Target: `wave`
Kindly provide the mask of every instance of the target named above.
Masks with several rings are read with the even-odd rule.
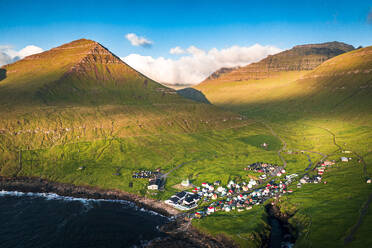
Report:
[[[118,203],[126,207],[129,207],[135,209],[133,210],[144,212],[151,215],[158,216],[171,220],[174,218],[170,217],[167,217],[163,215],[152,210],[146,209],[142,207],[139,207],[134,203],[130,201],[125,200],[105,199],[100,199],[82,198],[67,196],[62,196],[55,193],[39,193],[27,192],[13,191],[9,191],[1,190],[0,193],[0,197],[4,196],[23,197],[36,197],[43,198],[47,200],[51,200],[74,201],[78,201],[80,202],[89,209],[93,207],[91,203],[104,202]]]

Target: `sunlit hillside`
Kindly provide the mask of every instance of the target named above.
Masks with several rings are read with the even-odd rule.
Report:
[[[2,151],[0,155],[1,175],[17,175],[20,170],[20,154],[23,150],[34,151],[72,144],[108,139],[156,135],[163,134],[191,133],[228,128],[244,125],[244,121],[237,115],[207,104],[203,104],[188,100],[180,96],[173,90],[163,86],[139,73],[127,65],[101,45],[94,41],[82,39],[61,46],[42,53],[30,56],[15,63],[2,67],[2,77],[0,83],[0,103],[1,107],[0,132],[0,147]],[[64,151],[67,159],[70,147]],[[49,164],[46,157],[44,163]]]
[[[350,163],[340,163],[324,177],[328,185],[307,185],[299,189],[294,188],[294,193],[283,198],[279,205],[283,212],[291,216],[290,223],[298,230],[296,247],[331,247],[362,247],[372,244],[368,236],[372,230],[369,224],[372,218],[370,202],[372,198],[372,189],[365,181],[372,176],[372,100],[372,47],[367,47],[340,55],[326,61],[313,70],[300,72],[279,72],[269,78],[258,80],[234,81],[218,81],[205,82],[195,87],[203,93],[212,104],[241,113],[248,118],[261,121],[271,126],[281,139],[287,153],[284,158],[292,165],[286,166],[300,173],[306,166],[306,162],[300,162],[300,157],[308,156],[316,161],[326,158],[338,161],[347,152],[352,159]],[[215,219],[213,223],[200,221],[201,228],[211,224],[207,232],[216,233],[224,231],[217,226],[226,221],[223,217]],[[236,237],[238,241],[244,243],[244,238]],[[297,155],[293,151],[303,151]],[[327,232],[327,239],[323,236]]]

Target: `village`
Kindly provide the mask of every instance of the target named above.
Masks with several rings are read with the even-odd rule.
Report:
[[[226,186],[221,185],[221,181],[216,181],[212,183],[203,183],[199,186],[193,186],[191,192],[182,191],[170,197],[165,203],[172,206],[177,209],[185,211],[200,208],[192,214],[194,218],[200,218],[211,214],[218,211],[222,211],[229,212],[235,210],[239,212],[249,210],[255,205],[263,204],[268,198],[279,197],[283,194],[287,193],[287,186],[290,180],[276,182],[271,178],[276,177],[281,177],[285,172],[284,168],[269,163],[258,162],[247,166],[244,170],[248,170],[263,173],[258,180],[253,177],[248,181],[235,182],[234,180],[230,180]],[[186,180],[181,183],[185,186],[187,186],[189,180]],[[287,179],[295,177],[293,174]]]
[[[317,164],[314,170],[315,175],[310,175],[306,173],[301,177],[297,174],[292,174],[286,175],[284,167],[273,164],[261,162],[256,162],[245,167],[244,170],[262,173],[259,178],[251,177],[249,181],[243,181],[237,182],[230,180],[226,186],[221,185],[221,181],[216,181],[212,183],[205,182],[198,186],[190,185],[188,180],[184,180],[181,184],[185,187],[192,186],[191,192],[185,191],[178,192],[164,202],[181,211],[188,211],[195,210],[190,213],[190,218],[202,218],[219,211],[229,212],[234,211],[241,212],[250,210],[253,206],[262,204],[269,199],[279,199],[282,195],[294,192],[287,187],[297,181],[297,188],[301,188],[303,184],[320,183],[327,184],[327,181],[322,181],[322,177],[328,168],[332,167],[337,162],[327,160]],[[339,162],[348,162],[351,158],[341,157]]]

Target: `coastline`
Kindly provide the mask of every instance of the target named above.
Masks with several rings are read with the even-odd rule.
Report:
[[[159,228],[169,236],[165,238],[152,240],[147,246],[152,248],[157,247],[206,247],[235,247],[234,242],[222,236],[213,237],[202,233],[190,225],[190,220],[188,220],[181,215],[181,212],[160,201],[113,189],[109,190],[101,189],[97,187],[87,186],[78,186],[71,184],[55,182],[40,178],[32,177],[4,177],[0,176],[0,190],[9,191],[17,191],[27,193],[54,193],[61,196],[92,199],[123,200],[131,202],[142,208],[153,211],[167,217],[173,217],[174,220]]]
[[[124,200],[132,202],[138,206],[158,213],[167,217],[175,217],[181,212],[160,201],[144,197],[118,190],[113,189],[107,190],[91,186],[78,186],[71,184],[55,182],[40,178],[26,177],[15,177],[9,178],[0,176],[0,190],[39,193],[54,193],[59,195],[80,198],[96,199],[119,200]]]

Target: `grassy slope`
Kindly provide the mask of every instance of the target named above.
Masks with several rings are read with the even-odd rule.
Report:
[[[40,160],[39,151],[43,151],[43,160],[39,164],[46,164],[55,160],[54,151],[62,156],[58,158],[60,164],[71,163],[70,155],[75,153],[75,144],[83,144],[89,151],[85,158],[87,160],[99,160],[94,150],[106,149],[108,140],[131,139],[123,141],[129,144],[138,142],[135,137],[152,137],[157,140],[158,135],[169,135],[194,133],[217,129],[231,128],[245,125],[246,121],[239,120],[236,115],[205,104],[196,103],[178,96],[175,92],[143,76],[125,64],[98,43],[87,40],[78,40],[43,53],[31,56],[25,59],[4,67],[7,77],[0,82],[0,150],[0,174],[9,176],[16,175],[38,175],[51,177],[50,173],[32,172],[23,173],[24,168],[20,166],[20,150],[25,154],[35,154],[28,160]],[[56,180],[63,179],[63,174],[51,176]],[[58,149],[63,150],[62,154],[57,152]],[[82,161],[74,161],[76,165]],[[22,154],[21,160],[26,159]]]
[[[343,149],[356,152],[350,155],[354,159],[349,163],[338,163],[336,167],[326,173],[325,178],[329,183],[325,185],[306,185],[281,201],[282,209],[295,214],[291,221],[293,225],[298,226],[301,231],[297,244],[298,247],[339,247],[344,245],[344,239],[357,222],[361,209],[372,191],[371,186],[365,183],[366,177],[372,176],[372,152],[371,148],[372,140],[372,104],[371,100],[372,94],[372,46],[341,55],[327,61],[314,70],[307,73],[297,72],[283,72],[276,77],[260,80],[252,80],[241,82],[206,82],[196,87],[214,104],[240,113],[257,120],[262,120],[270,124],[280,137],[286,141],[289,150],[302,149],[329,154],[331,159],[337,159],[345,154],[340,152],[340,148],[334,144],[332,133],[335,134],[337,144]],[[370,207],[361,226],[356,232],[353,241],[346,246],[351,247],[364,247],[372,244],[372,240],[369,235],[371,229],[368,223],[372,215]],[[293,169],[304,168],[306,162],[302,160],[297,160],[299,155],[286,155],[286,160],[292,162],[288,166]],[[226,219],[221,217],[208,231],[213,233],[226,231],[222,225]],[[365,174],[362,163],[357,162],[359,158],[356,154],[361,155],[367,165]],[[319,160],[322,156],[310,153],[313,160]],[[231,234],[239,243],[245,241],[236,235]],[[238,230],[239,223],[235,222]],[[261,219],[260,215],[254,219]],[[205,219],[206,224],[210,221]]]
[[[171,94],[159,94],[144,87],[144,77],[135,76],[128,80],[109,80],[114,70],[121,76],[123,68],[107,68],[98,63],[96,68],[78,67],[86,72],[82,78],[78,72],[69,80],[63,78],[61,87],[50,87],[49,81],[35,80],[31,81],[45,94],[26,96],[25,92],[36,93],[35,86],[26,91],[9,91],[18,80],[11,81],[10,68],[8,78],[0,82],[0,94],[5,97],[11,93],[23,95],[14,105],[2,101],[0,129],[5,131],[0,134],[0,147],[1,175],[15,175],[38,176],[64,182],[108,188],[117,188],[142,195],[146,195],[146,180],[133,180],[130,173],[139,169],[153,169],[161,167],[165,172],[186,161],[186,164],[169,175],[164,193],[148,196],[163,199],[177,191],[172,187],[188,176],[194,184],[221,179],[225,183],[230,179],[248,179],[247,172],[242,169],[246,164],[258,161],[281,163],[276,151],[280,146],[280,141],[259,121],[264,120],[287,142],[290,149],[308,149],[331,154],[337,150],[331,135],[321,127],[329,127],[340,140],[362,155],[368,163],[372,159],[369,146],[371,142],[370,127],[368,123],[368,100],[362,97],[357,111],[346,103],[339,108],[347,114],[341,115],[342,111],[329,115],[320,102],[314,110],[308,100],[314,96],[326,102],[320,93],[309,86],[304,98],[302,85],[295,80],[306,75],[302,72],[280,73],[275,81],[287,87],[282,91],[270,80],[263,81],[262,88],[257,84],[253,92],[244,82],[232,83],[232,87],[236,86],[235,97],[242,101],[226,104],[232,99],[221,94],[216,98],[220,87],[213,87],[213,92],[200,88],[213,103],[240,112],[258,121],[239,120],[236,115],[207,105],[188,101]],[[251,212],[220,214],[193,223],[203,231],[215,234],[224,234],[243,246],[258,246],[258,233],[267,232],[263,207],[257,205]],[[313,216],[312,225],[321,225],[324,215],[320,218],[317,214],[327,212],[328,208],[335,209],[345,201],[342,197],[329,199],[332,194],[341,194],[339,187],[342,178],[336,174],[330,174],[327,195],[309,194],[313,189],[320,190],[323,185],[309,185],[308,189],[294,193],[284,207],[290,211],[296,208],[300,209],[293,220],[307,225],[309,216]],[[363,183],[360,169],[347,171],[340,165],[339,174],[350,173],[355,187],[345,182],[346,194],[358,193],[358,197],[353,198],[353,210],[360,205],[369,189]],[[301,154],[286,156],[289,173],[302,172],[308,165],[307,157]],[[324,237],[322,230],[310,228],[310,233],[300,237],[299,243],[307,245]],[[370,229],[362,225],[356,236],[360,244],[366,241],[363,234]],[[347,230],[337,224],[334,233],[338,238],[346,235]],[[107,82],[96,93],[90,82]],[[338,214],[343,212],[332,211],[327,220],[330,224]],[[344,219],[347,225],[355,222],[355,214]],[[347,97],[344,90],[341,95],[327,101],[332,102]],[[110,99],[112,89],[126,88]],[[263,142],[269,143],[272,149],[264,150],[259,146]],[[354,122],[362,111],[366,113],[360,121]],[[321,159],[319,154],[309,154],[313,160]],[[78,91],[63,86],[71,82]],[[147,86],[151,89],[162,87],[155,83]],[[304,79],[306,84],[312,85],[313,79]],[[17,163],[22,149],[21,164]],[[111,85],[115,82],[122,82],[120,86]],[[339,245],[336,237],[330,240]],[[294,106],[300,106],[292,111],[288,112]],[[112,175],[119,170],[120,176]],[[76,170],[83,165],[85,170]],[[220,88],[225,92],[231,88]],[[369,96],[363,90],[360,94]],[[256,84],[255,80],[246,84]],[[128,186],[132,180],[133,188]],[[307,199],[299,202],[300,197]]]

